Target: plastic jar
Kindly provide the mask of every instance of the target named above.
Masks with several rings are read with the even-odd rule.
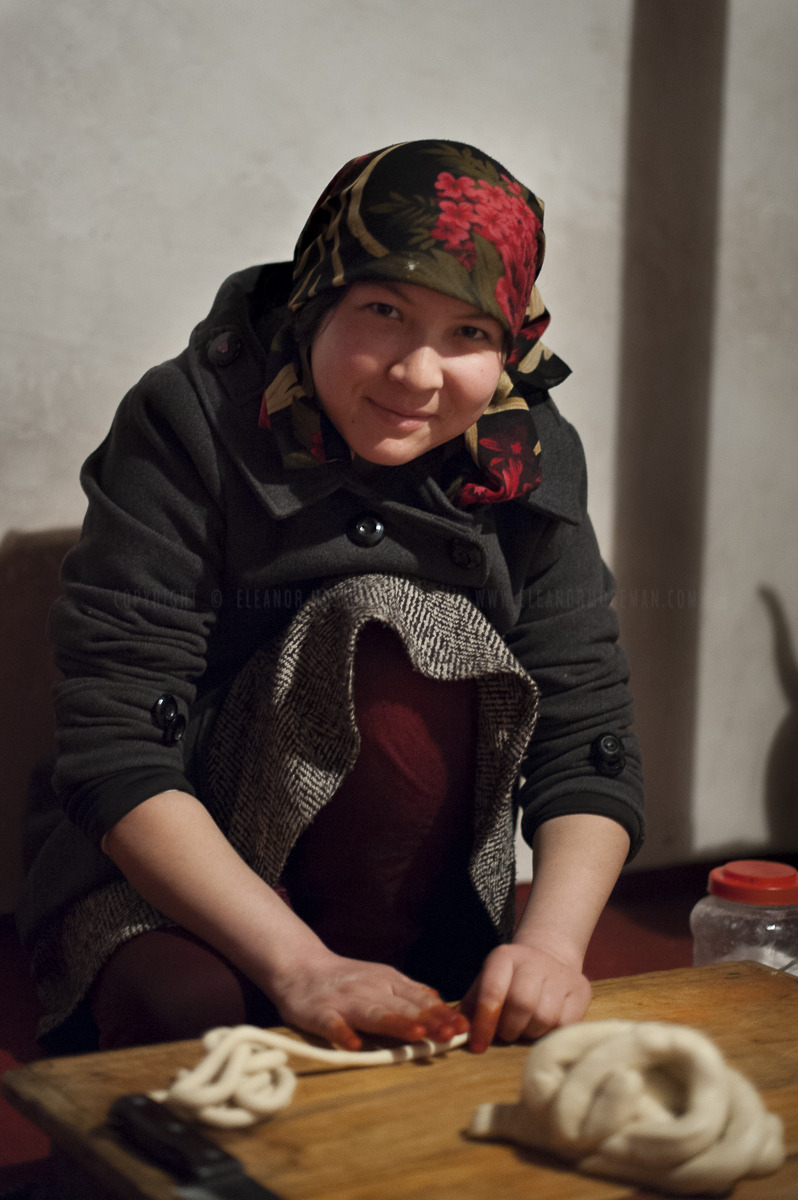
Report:
[[[752,960],[798,976],[798,871],[787,864],[754,860],[732,861],[709,872],[708,893],[691,911],[690,926],[694,939],[693,964],[698,965],[720,961]]]

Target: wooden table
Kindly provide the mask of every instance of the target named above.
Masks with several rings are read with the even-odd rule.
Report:
[[[300,1078],[292,1106],[252,1131],[212,1135],[244,1164],[247,1171],[288,1200],[614,1200],[652,1195],[630,1186],[581,1176],[539,1155],[502,1144],[466,1140],[463,1133],[476,1106],[483,1101],[515,1102],[528,1047],[496,1046],[480,1057],[460,1049],[432,1062],[340,1071],[297,1059],[292,1063]],[[664,1020],[689,1024],[711,1036],[726,1057],[760,1089],[767,1107],[784,1119],[789,1160],[779,1172],[767,1178],[741,1181],[733,1191],[734,1200],[794,1200],[798,1195],[798,980],[749,963],[682,969],[596,983],[588,1019]],[[114,1196],[138,1200],[171,1200],[174,1194],[170,1177],[123,1150],[103,1124],[110,1103],[120,1093],[149,1090],[166,1085],[180,1066],[193,1066],[202,1055],[200,1042],[187,1042],[39,1062],[5,1075],[2,1088],[10,1101],[51,1136],[56,1146]]]

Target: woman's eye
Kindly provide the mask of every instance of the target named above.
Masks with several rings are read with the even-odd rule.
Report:
[[[460,327],[460,335],[470,340],[489,340],[489,334],[483,328],[467,325]]]
[[[377,315],[384,317],[398,317],[399,313],[396,307],[388,303],[375,301],[368,304],[367,307]]]

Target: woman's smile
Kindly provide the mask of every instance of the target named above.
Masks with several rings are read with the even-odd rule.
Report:
[[[420,428],[425,422],[434,419],[434,413],[403,411],[388,403],[366,396],[366,401],[375,409],[377,414],[385,420],[387,424],[408,430]]]
[[[325,412],[355,454],[369,462],[400,466],[463,433],[483,414],[494,394],[504,366],[503,329],[497,320],[463,302],[422,286],[381,281],[353,284],[322,325],[310,349],[315,389]]]

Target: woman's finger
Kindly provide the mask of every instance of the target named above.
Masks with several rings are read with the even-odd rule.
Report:
[[[306,1027],[307,1032],[316,1033],[336,1046],[348,1051],[359,1051],[362,1047],[362,1040],[338,1013],[332,1012],[321,1017],[317,1029]]]
[[[543,1029],[537,1029],[535,1033],[530,1035],[529,1030],[544,1006],[542,1002],[545,991],[545,978],[536,972],[515,971],[512,981],[512,985],[508,992],[498,1025],[497,1034],[500,1039],[507,1042],[514,1042],[521,1036],[539,1036]]]
[[[472,1051],[476,1053],[483,1053],[493,1041],[513,976],[513,964],[508,958],[494,952],[487,958],[482,972],[468,996],[469,1004],[466,1012],[473,1006],[469,1044]]]

